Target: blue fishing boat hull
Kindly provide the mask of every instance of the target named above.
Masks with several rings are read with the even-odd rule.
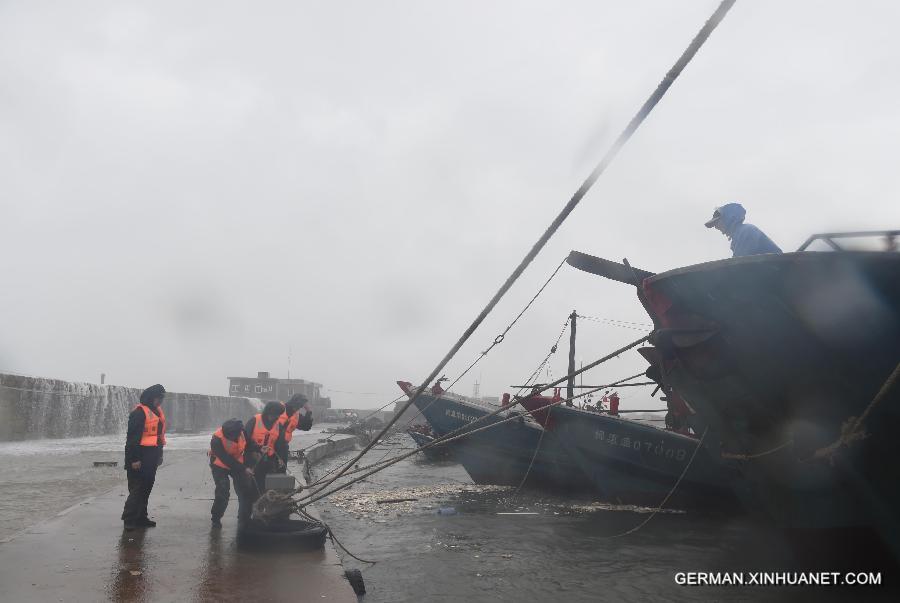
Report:
[[[499,423],[509,415],[491,417],[476,424],[472,430],[489,425],[496,425],[452,442],[454,458],[460,462],[475,483],[518,487],[523,482],[525,487],[536,488],[557,492],[581,492],[590,487],[585,475],[572,460],[555,437],[542,437],[543,429],[522,416],[511,421]],[[489,413],[489,408],[447,397],[422,394],[414,403],[427,420],[436,435],[444,435],[465,427]]]
[[[453,443],[449,444],[440,444],[426,448],[420,452],[428,459],[434,461],[447,460],[453,457]],[[429,435],[408,429],[407,433],[413,440],[417,447],[421,448],[431,443],[435,440],[434,436]]]
[[[698,508],[732,511],[737,505],[730,487],[731,476],[702,446],[698,451],[698,439],[614,416],[565,406],[557,406],[550,410],[550,429],[569,455],[588,477],[597,496],[608,502],[655,507],[666,501],[666,508]]]

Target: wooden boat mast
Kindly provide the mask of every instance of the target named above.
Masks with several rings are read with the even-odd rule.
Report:
[[[575,351],[577,313],[574,309],[569,317],[570,323],[570,334],[568,364],[568,373],[566,405],[571,407],[573,403],[575,384],[575,374],[576,370],[575,363]]]

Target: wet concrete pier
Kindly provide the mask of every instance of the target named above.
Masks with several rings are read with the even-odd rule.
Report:
[[[24,601],[226,601],[237,600],[357,602],[357,598],[344,575],[344,570],[329,540],[321,551],[286,554],[264,554],[239,550],[236,541],[236,496],[232,499],[221,529],[211,529],[209,512],[214,488],[204,454],[197,451],[172,451],[161,468],[151,498],[150,513],[158,522],[158,527],[125,532],[119,519],[126,492],[124,474],[121,485],[105,494],[78,503],[49,520],[36,525],[0,543],[0,580],[4,600]],[[292,463],[292,472],[299,477],[298,465]]]

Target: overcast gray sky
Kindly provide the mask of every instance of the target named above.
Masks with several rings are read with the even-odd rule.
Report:
[[[288,347],[293,346],[293,375],[323,383],[332,390],[384,395],[331,393],[336,406],[375,406],[395,396],[397,379],[420,380],[444,354],[575,189],[712,11],[718,0],[613,2],[50,2],[6,0],[0,4],[0,370],[68,379],[144,386],[161,381],[169,390],[225,394],[227,375],[286,374]],[[503,328],[571,248],[657,271],[730,255],[726,239],[702,226],[715,206],[736,199],[748,208],[748,218],[788,250],[817,230],[900,228],[898,189],[900,62],[900,4],[891,1],[793,2],[740,1],[617,160],[446,373],[455,376]],[[477,377],[484,395],[497,394],[529,374],[546,352],[570,311],[639,323],[648,321],[630,288],[564,268],[532,310],[457,391],[468,395]],[[579,358],[588,362],[640,333],[597,323],[579,327]],[[634,353],[610,364],[587,380],[600,381],[637,372],[643,365]],[[565,374],[563,349],[551,364],[554,376]],[[628,390],[623,406],[648,404],[640,395]]]

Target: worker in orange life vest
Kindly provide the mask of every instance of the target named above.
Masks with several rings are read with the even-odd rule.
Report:
[[[166,392],[162,385],[156,384],[141,392],[140,402],[129,415],[125,449],[125,465],[129,494],[126,500],[121,518],[126,529],[145,527],[156,527],[156,522],[148,518],[148,500],[155,482],[157,467],[162,464],[165,441],[166,418],[161,406]]]
[[[284,440],[288,446],[292,439],[294,430],[299,429],[303,431],[310,431],[312,424],[312,412],[308,405],[308,400],[304,394],[294,394],[284,406],[284,413],[278,418],[284,427]],[[280,466],[275,472],[285,472],[286,466]]]
[[[229,477],[233,482],[235,492],[238,498],[238,524],[244,523],[249,520],[251,512],[253,470],[245,464],[246,440],[243,423],[237,419],[229,419],[212,435],[209,454],[211,471],[215,486],[215,496],[211,511],[211,520],[214,527],[221,527],[221,519],[227,508],[230,497],[230,488]]]
[[[255,483],[253,501],[265,491],[265,478],[268,473],[273,473],[284,467],[288,453],[288,447],[284,437],[285,425],[279,419],[285,410],[280,401],[272,401],[265,404],[262,412],[256,415],[245,423],[244,432],[246,440],[246,449],[245,454],[249,456],[249,461],[254,470]]]
[[[313,423],[312,409],[309,406],[309,402],[306,396],[302,394],[296,394],[289,399],[285,406],[285,412],[280,419],[285,421],[287,426],[285,433],[285,440],[290,443],[294,430],[298,429],[304,431],[309,431]]]

